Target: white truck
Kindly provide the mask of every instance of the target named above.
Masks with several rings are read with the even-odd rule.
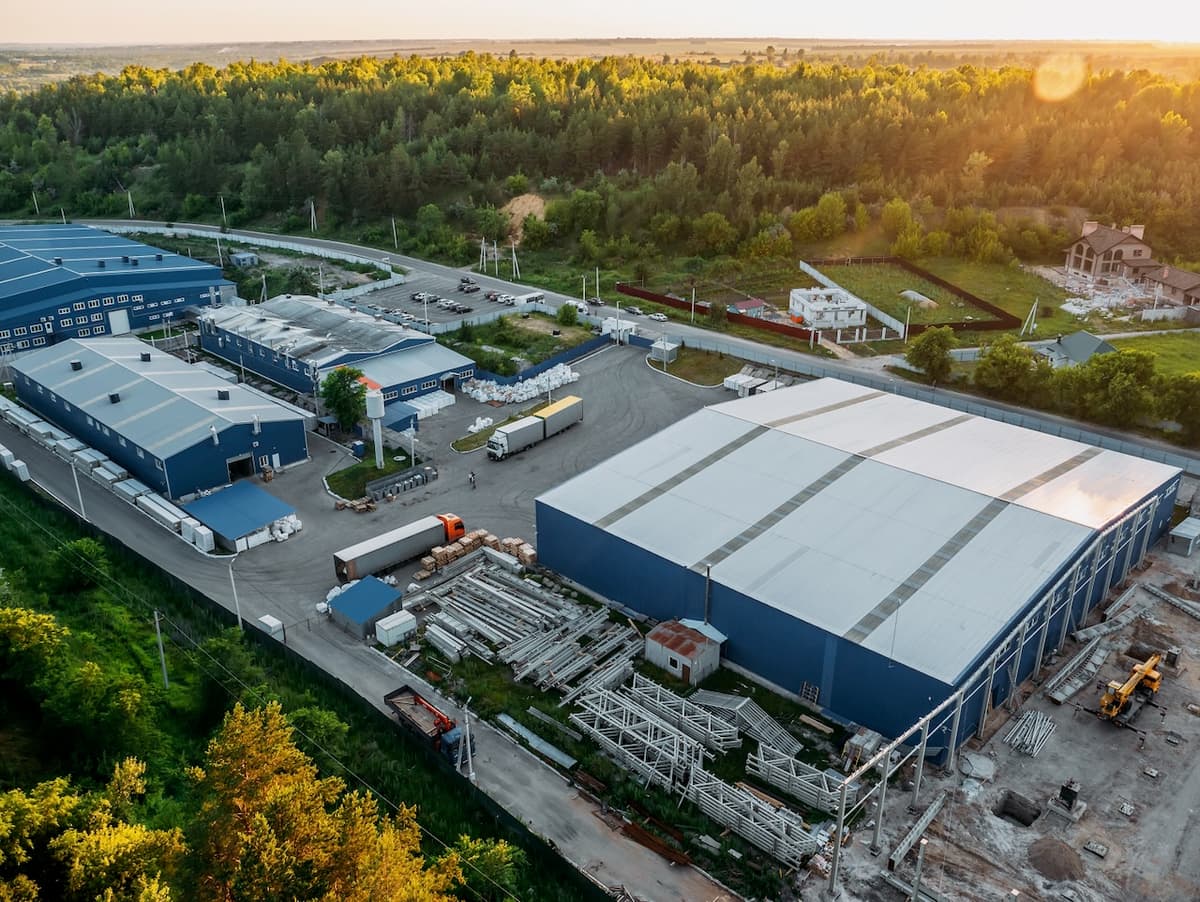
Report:
[[[508,424],[497,427],[487,442],[487,456],[493,460],[502,460],[565,430],[583,419],[583,401],[575,396],[568,396],[531,415]]]

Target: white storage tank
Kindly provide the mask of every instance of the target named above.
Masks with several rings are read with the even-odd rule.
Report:
[[[386,647],[390,647],[399,643],[415,632],[417,627],[417,621],[415,615],[408,611],[400,611],[375,621],[375,633],[377,641]]]

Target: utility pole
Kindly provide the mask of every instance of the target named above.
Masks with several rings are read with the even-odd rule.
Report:
[[[394,249],[398,249],[398,237],[395,219],[394,215],[391,219],[391,228],[393,237]]]
[[[497,278],[499,275],[499,260],[497,244],[496,240],[494,238],[492,250],[494,263],[494,273]]]
[[[136,217],[136,213],[134,205],[132,198],[131,190],[127,190],[127,194],[129,217],[132,219]]]
[[[154,623],[156,634],[164,685],[164,689],[169,689],[169,682],[160,625],[160,615],[157,609],[154,612]]]
[[[310,231],[315,234],[317,230],[317,219],[315,209],[315,200],[310,198]]]
[[[691,317],[690,322],[694,325],[695,314],[696,292],[694,285],[692,288],[691,309]]]
[[[515,280],[520,279],[520,271],[515,244],[515,237],[511,243],[512,267],[512,272],[511,277]]]
[[[220,195],[219,198],[221,210],[223,225],[227,227],[228,225],[226,212],[226,208],[224,202],[223,195]]]
[[[323,299],[325,292],[323,278],[323,263],[319,263],[318,269],[319,277],[319,297]]]
[[[62,224],[66,224],[65,214],[65,210],[60,206],[60,215]]]
[[[218,254],[218,259],[219,267],[223,268],[224,265],[223,260],[223,253],[221,245],[219,234],[216,239],[216,242]]]
[[[35,214],[40,216],[40,207],[35,189],[32,193],[32,197],[35,209]]]

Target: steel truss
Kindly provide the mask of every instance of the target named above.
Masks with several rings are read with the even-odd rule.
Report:
[[[800,867],[804,858],[818,851],[819,845],[817,838],[807,830],[799,815],[784,807],[776,808],[752,793],[740,787],[730,785],[697,767],[693,767],[684,797],[694,803],[709,817],[732,830],[759,848],[781,861],[794,867]]]
[[[717,711],[724,718],[732,721],[745,733],[790,755],[796,755],[802,748],[801,743],[751,699],[745,697],[706,690],[700,690],[691,697],[691,701],[706,708]]]
[[[736,726],[716,713],[676,694],[665,687],[635,672],[632,687],[625,691],[640,705],[689,736],[715,751],[722,752],[741,746],[742,742]]]
[[[579,710],[571,714],[570,720],[626,766],[646,780],[668,789],[678,788],[685,784],[691,771],[701,765],[705,751],[699,743],[653,715],[624,695],[603,689],[583,696],[578,700]]]
[[[842,775],[832,775],[802,762],[768,745],[760,743],[758,750],[749,756],[746,763],[747,773],[760,778],[781,789],[810,806],[835,815],[840,805]],[[853,804],[856,800],[857,791],[850,793],[848,801]]]

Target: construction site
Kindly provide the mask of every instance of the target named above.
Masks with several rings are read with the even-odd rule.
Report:
[[[926,765],[922,776],[914,759],[895,767],[882,813],[872,801],[864,811],[870,839],[851,843],[841,852],[841,898],[956,900],[1020,898],[1087,900],[1129,899],[1194,900],[1200,895],[1200,771],[1193,763],[1200,734],[1200,596],[1196,558],[1170,553],[1160,543],[1056,654],[995,712],[982,736],[971,739],[937,769]]]

